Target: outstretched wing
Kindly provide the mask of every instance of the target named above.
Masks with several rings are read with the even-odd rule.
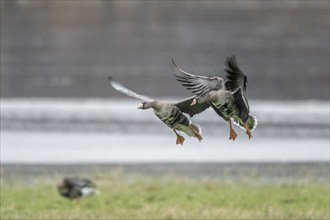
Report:
[[[247,88],[247,78],[245,74],[241,71],[237,64],[235,56],[231,55],[233,56],[228,57],[226,61],[226,65],[228,67],[225,69],[227,73],[227,78],[229,80],[225,83],[226,89],[232,92],[234,96],[235,103],[238,105],[242,115],[240,116],[243,118],[247,118],[249,111],[249,104],[248,104],[246,92]]]
[[[194,117],[193,116],[202,112],[208,108],[210,107],[209,103],[205,102],[206,103],[200,103],[202,104],[197,103],[191,106],[191,104],[196,96],[195,96],[188,98],[181,101],[175,104],[175,106],[179,108],[180,110],[181,111],[190,115],[190,117]]]
[[[239,115],[241,119],[245,122],[247,120],[249,112],[250,112],[249,107],[249,105],[247,99],[245,95],[245,93],[242,89],[238,89],[233,95],[235,104],[237,107],[239,111]]]
[[[109,81],[113,88],[114,88],[118,91],[127,95],[128,96],[136,98],[140,100],[149,102],[153,101],[152,99],[146,96],[138,94],[132,91],[120,84],[116,82],[110,77],[108,77]]]
[[[239,89],[240,88],[245,91],[246,91],[247,79],[246,75],[242,72],[238,66],[235,56],[231,55],[233,56],[227,57],[225,64],[227,66],[225,70],[227,73],[226,78],[227,76],[228,81],[225,83],[226,89],[232,92]]]
[[[172,60],[173,74],[181,84],[198,96],[204,96],[206,95],[213,90],[225,89],[224,88],[224,82],[222,78],[218,77],[211,77],[195,75],[184,71],[176,66],[176,65],[173,59]]]

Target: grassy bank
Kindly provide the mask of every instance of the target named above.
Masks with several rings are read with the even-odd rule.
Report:
[[[116,218],[163,219],[273,219],[329,219],[329,186],[325,184],[313,184],[309,183],[293,184],[261,184],[227,183],[211,180],[202,181],[173,176],[159,177],[154,178],[142,176],[135,176],[123,177],[99,175],[93,178],[98,185],[102,194],[86,198],[77,203],[64,199],[58,195],[55,187],[59,179],[54,177],[48,178],[40,178],[26,183],[8,182],[4,181],[1,185],[1,219],[112,219]]]

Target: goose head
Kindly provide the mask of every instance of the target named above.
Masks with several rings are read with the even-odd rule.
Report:
[[[143,109],[143,110],[151,108],[154,108],[154,104],[155,106],[154,102],[141,102],[141,103],[138,107],[138,109]]]

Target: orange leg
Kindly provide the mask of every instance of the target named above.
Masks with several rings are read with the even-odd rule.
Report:
[[[185,138],[177,133],[175,129],[173,129],[173,130],[177,136],[176,144],[180,144],[183,145],[183,143],[185,139]]]
[[[196,138],[200,141],[203,139],[202,137],[198,132],[193,126],[189,125],[189,127],[193,133],[194,133]]]
[[[230,119],[228,120],[230,129],[230,135],[229,140],[231,140],[235,141],[236,137],[237,137],[237,135],[233,128],[232,129],[232,124]]]
[[[246,130],[246,134],[247,134],[250,140],[252,137],[251,131],[249,130],[246,124],[244,125],[246,126],[244,126]]]

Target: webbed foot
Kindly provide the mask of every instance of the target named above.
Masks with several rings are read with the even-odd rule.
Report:
[[[178,145],[179,144],[183,145],[185,138],[182,136],[181,135],[177,135],[176,145],[177,144]]]
[[[232,127],[231,121],[230,118],[228,122],[229,122],[230,130],[230,135],[229,140],[231,140],[235,141],[235,140],[237,136],[236,132],[235,131]]]
[[[177,137],[176,144],[178,145],[179,144],[183,145],[183,143],[185,139],[185,138],[177,133],[175,129],[172,130],[175,132],[175,133]]]
[[[251,131],[246,127],[248,126],[245,126],[246,132],[246,133],[248,136],[250,140],[252,137]]]
[[[235,141],[235,140],[237,136],[237,135],[234,129],[231,128],[230,131],[230,135],[229,140],[231,140]]]

